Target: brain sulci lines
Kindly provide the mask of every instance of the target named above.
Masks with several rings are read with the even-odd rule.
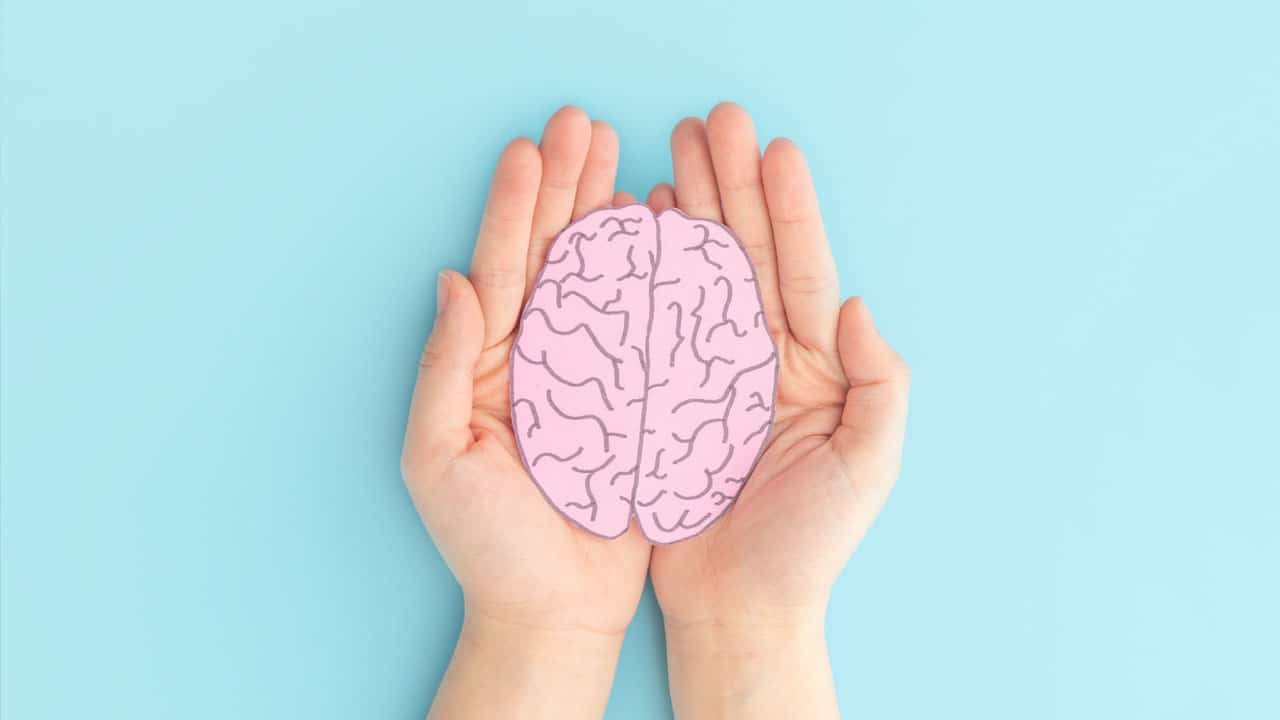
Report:
[[[675,209],[656,214],[642,204],[594,212],[567,227],[554,241],[522,315],[511,359],[511,421],[524,465],[551,506],[585,530],[605,538],[625,533],[633,517],[648,540],[662,545],[697,536],[727,512],[743,488],[766,442],[774,417],[778,354],[763,317],[757,282],[750,261],[732,232],[717,223],[687,217]]]

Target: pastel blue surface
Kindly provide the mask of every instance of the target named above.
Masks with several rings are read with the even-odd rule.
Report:
[[[1280,7],[1273,2],[975,2],[642,4],[335,2],[109,3],[9,0],[3,4],[2,321],[0,711],[4,718],[416,718],[423,715],[448,659],[461,616],[459,591],[417,520],[398,475],[398,449],[419,347],[429,329],[437,270],[465,267],[494,158],[511,136],[538,133],[548,114],[569,101],[616,125],[624,147],[620,187],[639,193],[670,177],[666,138],[676,120],[733,98],[753,112],[764,136],[790,135],[810,154],[847,293],[863,294],[916,373],[906,462],[897,494],[836,588],[829,619],[831,655],[846,716],[869,718],[1272,718],[1280,716],[1280,510],[1280,169]],[[669,717],[659,610],[647,594],[624,647],[609,718]]]

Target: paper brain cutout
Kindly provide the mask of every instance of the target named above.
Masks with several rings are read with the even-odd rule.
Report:
[[[525,309],[511,359],[511,404],[513,431],[525,466],[551,506],[594,535],[614,537],[624,534],[634,513],[645,536],[654,543],[673,543],[699,534],[724,514],[738,496],[763,448],[773,422],[778,360],[776,348],[765,324],[754,270],[738,241],[724,226],[669,210],[655,215],[644,205],[597,211],[568,226],[554,241]]]

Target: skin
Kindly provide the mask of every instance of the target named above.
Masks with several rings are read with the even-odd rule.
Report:
[[[725,223],[742,239],[759,279],[766,317],[781,358],[776,419],[768,446],[733,510],[699,537],[675,545],[651,547],[636,527],[611,542],[581,531],[550,509],[521,465],[510,426],[508,362],[519,312],[556,232],[594,208],[635,202],[629,194],[614,192],[619,143],[612,128],[568,107],[550,118],[539,146],[521,138],[509,144],[499,159],[468,276],[441,273],[436,326],[423,354],[402,457],[404,477],[424,522],[465,593],[465,618],[456,651],[431,709],[431,718],[602,716],[622,640],[649,571],[665,619],[672,703],[678,718],[836,717],[838,713],[822,627],[831,586],[884,503],[897,476],[907,413],[909,369],[878,334],[861,300],[839,301],[836,271],[805,160],[793,142],[776,139],[761,155],[750,117],[737,105],[721,104],[705,119],[685,119],[671,134],[674,185],[657,185],[645,201],[657,211],[675,205],[687,214]]]

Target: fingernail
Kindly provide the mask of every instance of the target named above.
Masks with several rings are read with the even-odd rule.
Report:
[[[449,294],[448,289],[448,271],[443,271],[439,273],[437,280],[437,316],[441,315],[445,310],[447,303]]]

